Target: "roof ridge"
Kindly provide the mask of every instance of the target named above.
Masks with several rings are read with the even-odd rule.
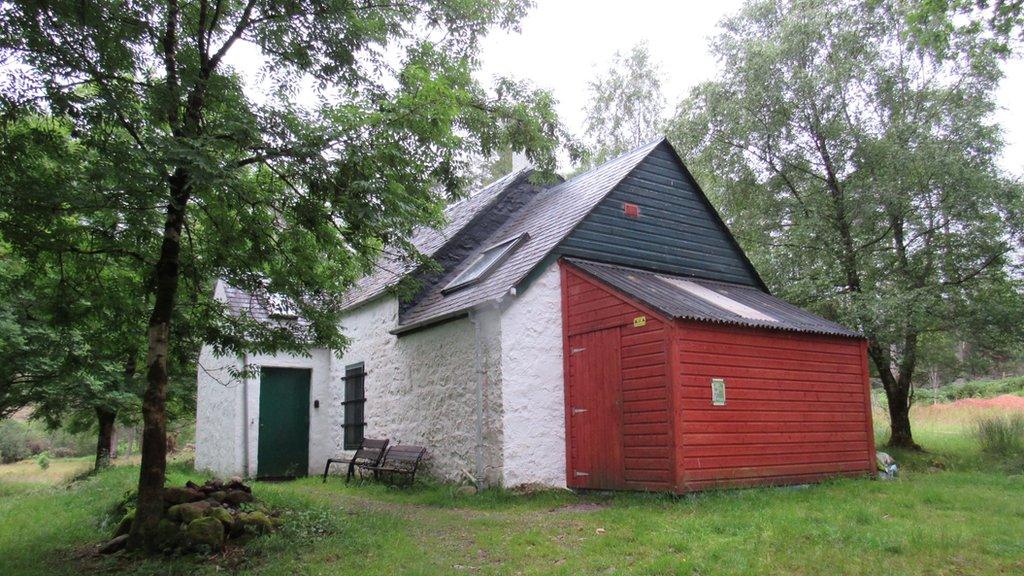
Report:
[[[489,189],[497,185],[507,178],[510,184],[522,173],[534,171],[533,167],[525,167],[518,170],[512,171],[478,187],[474,187],[472,191],[454,202],[446,206],[444,210],[445,212],[475,198]]]

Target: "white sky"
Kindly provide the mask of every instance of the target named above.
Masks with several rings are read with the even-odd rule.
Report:
[[[500,74],[530,81],[538,87],[552,91],[559,101],[558,113],[572,133],[581,135],[588,95],[587,84],[596,74],[606,69],[614,53],[627,51],[638,42],[646,40],[653,60],[660,64],[667,105],[670,112],[695,84],[714,77],[717,63],[708,52],[708,38],[716,33],[716,24],[724,16],[738,11],[743,0],[717,0],[713,2],[638,0],[537,0],[537,4],[523,21],[520,34],[492,34],[483,42],[481,80]],[[1006,76],[999,93],[1000,110],[996,118],[1003,127],[1007,146],[1001,162],[1004,169],[1019,174],[1024,172],[1024,62],[1019,59],[1006,64]]]

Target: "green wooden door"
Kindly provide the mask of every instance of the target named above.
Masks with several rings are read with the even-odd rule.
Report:
[[[257,476],[265,478],[306,476],[308,471],[310,370],[306,369],[278,368],[264,367],[261,370]]]

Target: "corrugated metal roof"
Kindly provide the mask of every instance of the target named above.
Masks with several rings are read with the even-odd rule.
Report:
[[[669,317],[783,330],[854,337],[862,337],[859,333],[800,308],[753,287],[694,278],[682,277],[577,259],[566,259],[569,263],[613,287],[637,299]]]
[[[423,295],[415,304],[400,315],[399,331],[423,325],[461,313],[479,304],[499,298],[526,277],[591,210],[602,199],[654,149],[663,142],[662,138],[637,148],[619,157],[567,181],[542,191],[518,213],[499,228],[458,266],[452,269],[434,288]],[[515,250],[501,265],[478,283],[448,295],[441,294],[443,286],[473,262],[478,254],[489,246],[524,233],[529,234],[529,239]]]

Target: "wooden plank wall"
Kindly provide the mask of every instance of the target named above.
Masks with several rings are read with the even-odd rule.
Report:
[[[677,456],[684,491],[710,487],[808,482],[832,475],[870,473],[874,468],[874,451],[864,347],[862,340],[680,321],[674,343],[679,369],[678,403],[682,410],[681,421],[677,423]],[[711,405],[711,378],[726,379],[726,406]]]
[[[624,489],[667,490],[674,484],[674,448],[668,360],[672,332],[670,324],[635,302],[630,301],[563,263],[566,296],[567,332],[569,336],[614,327],[620,328],[622,382],[622,390],[607,390],[608,394],[621,395],[623,466]],[[634,319],[640,316],[647,318],[644,326],[634,327]]]
[[[666,142],[655,149],[611,191],[558,247],[559,253],[597,261],[754,286],[760,285],[755,273],[706,198],[685,172],[679,158]],[[639,206],[639,217],[628,217],[624,211],[625,202]]]

